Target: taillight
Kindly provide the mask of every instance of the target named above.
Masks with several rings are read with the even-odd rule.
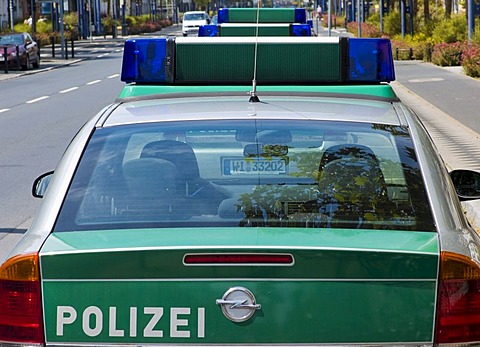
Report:
[[[437,317],[436,342],[440,344],[455,343],[464,343],[480,341],[480,264],[465,256],[448,252],[442,252],[441,257],[439,295]]]
[[[0,268],[0,341],[34,344],[43,344],[44,342],[41,297],[38,254],[29,254],[14,257],[6,261]]]

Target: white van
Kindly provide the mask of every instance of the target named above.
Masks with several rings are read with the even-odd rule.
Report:
[[[199,27],[210,23],[210,18],[206,12],[202,11],[189,11],[184,13],[182,24],[182,30],[183,36],[188,36],[188,34],[194,34],[198,35]]]

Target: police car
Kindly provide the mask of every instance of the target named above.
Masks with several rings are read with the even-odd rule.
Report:
[[[122,80],[127,83],[119,98],[86,123],[70,144],[54,173],[48,173],[35,180],[33,194],[44,199],[34,223],[0,268],[0,345],[5,346],[396,346],[478,345],[480,338],[480,239],[466,222],[458,198],[479,198],[479,174],[460,170],[450,175],[420,121],[397,97],[388,83],[395,79],[390,42],[385,39],[363,39],[307,37],[183,38],[130,39],[125,44]]]

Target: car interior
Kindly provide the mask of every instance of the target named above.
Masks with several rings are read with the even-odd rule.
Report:
[[[339,130],[338,123],[315,132],[305,127],[286,129],[267,122],[263,129],[249,127],[237,129],[222,125],[207,130],[204,125],[196,130],[175,129],[156,132],[140,131],[112,138],[106,136],[88,165],[80,165],[72,187],[81,182],[79,189],[85,189],[85,199],[77,200],[72,196],[68,197],[57,226],[62,229],[63,213],[74,214],[75,228],[108,228],[109,224],[165,227],[178,226],[300,227],[347,228],[378,228],[390,224],[393,229],[417,229],[430,214],[427,200],[424,211],[413,210],[413,200],[425,199],[425,189],[417,173],[411,147],[401,147],[390,130],[372,131],[372,125],[363,124],[351,129]]]

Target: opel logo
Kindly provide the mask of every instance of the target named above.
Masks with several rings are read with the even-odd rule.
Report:
[[[226,291],[222,298],[216,300],[216,304],[220,306],[225,317],[234,322],[242,322],[246,321],[252,317],[256,310],[261,309],[261,305],[256,303],[255,298],[251,291],[243,287],[233,287]]]

